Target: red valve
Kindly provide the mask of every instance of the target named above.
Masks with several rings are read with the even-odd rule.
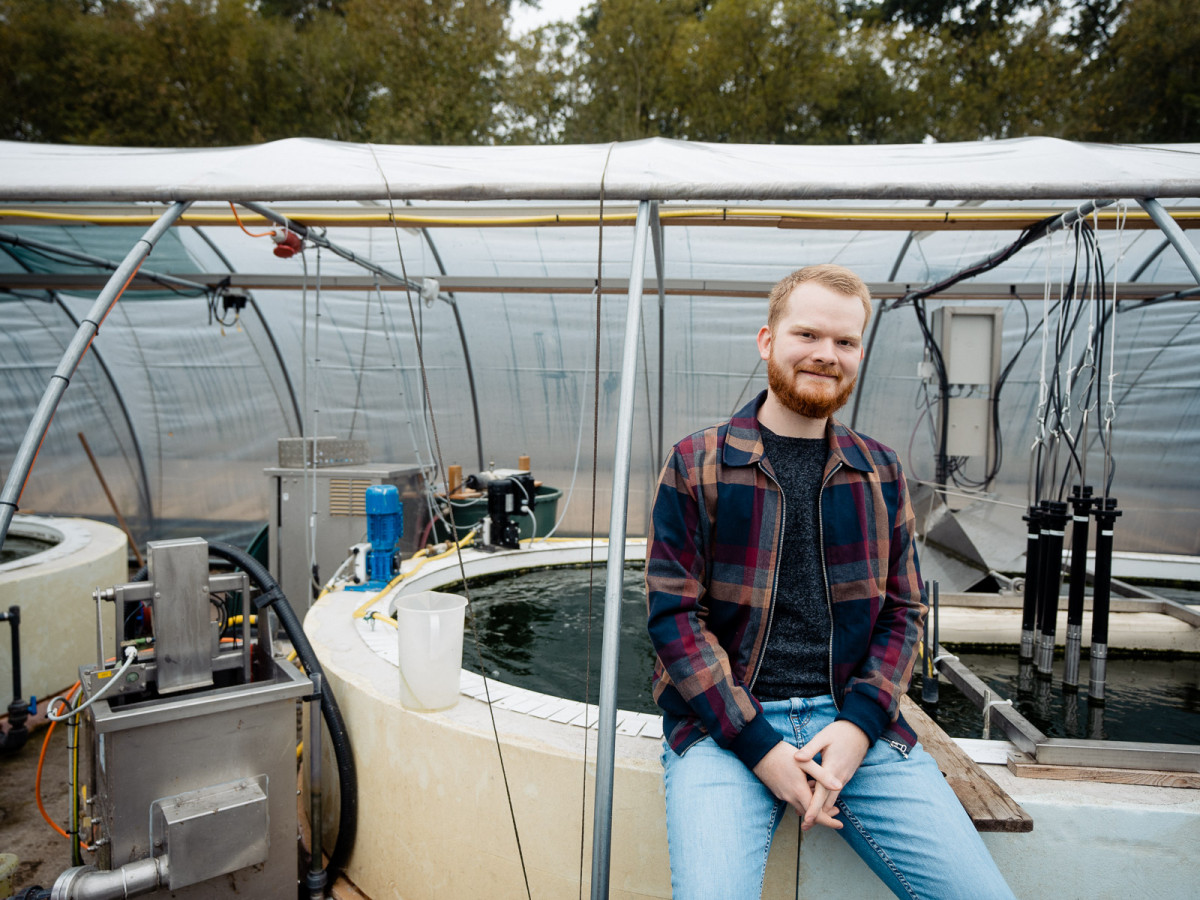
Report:
[[[293,256],[302,249],[302,241],[300,237],[297,233],[285,229],[282,234],[274,233],[272,236],[276,244],[273,251],[276,256],[282,258],[289,258]]]

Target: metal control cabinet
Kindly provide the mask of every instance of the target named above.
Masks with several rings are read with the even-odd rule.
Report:
[[[350,547],[366,540],[365,490],[372,485],[392,484],[399,490],[404,515],[404,532],[399,548],[406,554],[415,551],[429,518],[424,496],[424,475],[420,466],[381,463],[304,469],[275,467],[264,470],[269,480],[270,502],[269,535],[269,570],[278,581],[297,615],[303,618],[312,602],[312,586],[309,546],[309,519],[313,519],[318,577],[322,583],[330,578],[347,557]]]
[[[296,702],[311,691],[311,682],[293,666],[275,661],[272,680],[134,702],[99,700],[83,718],[83,742],[90,771],[92,835],[100,841],[95,865],[106,870],[152,856],[168,854],[176,879],[190,873],[227,872],[173,891],[162,889],[153,894],[191,900],[236,896],[267,900],[294,900],[297,895]],[[240,791],[249,799],[241,804],[201,804],[196,797],[220,797]],[[214,829],[238,833],[222,843],[210,839]],[[169,848],[161,835],[172,835]]]
[[[986,469],[993,463],[994,445],[992,418],[993,392],[1000,368],[1002,329],[1002,310],[999,306],[943,306],[933,311],[932,331],[944,358],[948,383],[952,391],[961,395],[947,398],[948,416],[946,443],[948,456],[982,457]]]

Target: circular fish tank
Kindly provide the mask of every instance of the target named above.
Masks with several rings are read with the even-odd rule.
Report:
[[[78,668],[96,660],[96,616],[92,593],[96,587],[105,588],[128,581],[127,541],[123,531],[104,523],[87,519],[15,515],[4,543],[0,574],[0,610],[17,604],[21,611],[22,688],[26,696],[45,697],[69,687],[78,677]],[[11,655],[0,652],[0,683],[7,691],[12,684]],[[105,646],[112,649],[114,626],[110,616],[105,617]]]

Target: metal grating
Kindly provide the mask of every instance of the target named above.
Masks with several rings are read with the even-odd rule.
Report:
[[[365,490],[375,482],[369,479],[332,478],[329,481],[329,515],[334,516],[365,516]]]

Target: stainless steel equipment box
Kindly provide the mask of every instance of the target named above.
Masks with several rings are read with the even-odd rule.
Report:
[[[224,896],[254,897],[258,900],[294,900],[297,894],[296,703],[311,692],[311,682],[292,665],[275,659],[272,679],[140,701],[123,696],[99,699],[83,718],[83,746],[90,759],[92,837],[100,839],[95,865],[107,870],[152,856],[169,855],[172,886],[203,875],[205,880],[170,891],[170,896],[184,900],[204,900]],[[221,818],[229,839],[214,849],[210,838]],[[196,798],[206,796],[209,810],[220,808],[227,812],[202,816]],[[239,802],[233,804],[231,791],[242,794]]]
[[[267,779],[264,774],[156,800],[151,806],[151,843],[157,857],[165,855],[169,858],[168,886],[172,891],[264,863],[268,860],[270,851]]]
[[[269,468],[264,470],[269,482],[269,568],[301,620],[313,601],[309,522],[311,517],[319,579],[322,584],[330,578],[346,558],[352,546],[366,540],[365,490],[372,485],[391,484],[398,488],[403,509],[404,533],[399,544],[405,554],[415,551],[430,517],[424,497],[425,483],[421,466],[380,463],[311,469]]]

